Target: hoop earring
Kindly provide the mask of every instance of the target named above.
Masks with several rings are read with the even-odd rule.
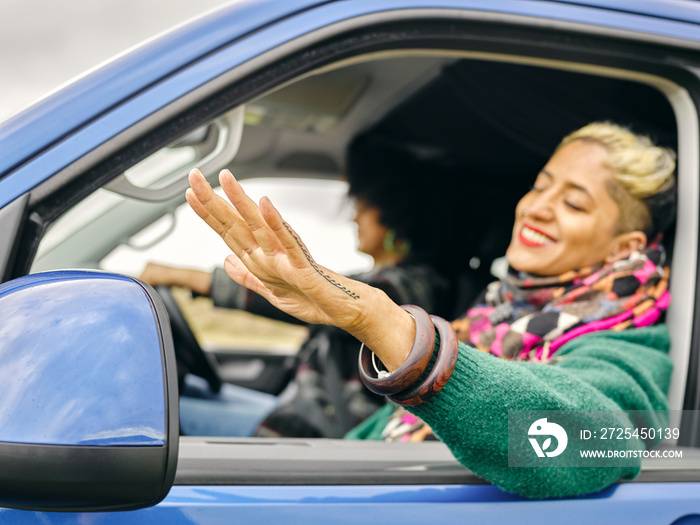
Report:
[[[404,258],[410,251],[411,247],[410,242],[406,241],[402,242],[397,249],[396,242],[396,233],[393,229],[388,231],[387,232],[383,240],[383,246],[386,252],[393,255],[398,255]]]

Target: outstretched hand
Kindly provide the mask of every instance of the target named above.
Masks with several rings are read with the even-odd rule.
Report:
[[[192,170],[189,180],[191,187],[186,194],[187,201],[195,212],[215,231],[221,236],[233,253],[227,257],[223,268],[233,280],[264,297],[275,306],[305,322],[332,325],[351,331],[362,322],[363,313],[360,301],[362,294],[372,293],[372,289],[362,283],[346,278],[317,264],[299,237],[284,220],[268,198],[263,196],[258,206],[246,193],[228,170],[220,171],[220,183],[230,203],[216,194],[198,170]]]
[[[300,238],[284,220],[267,197],[263,197],[258,205],[248,197],[230,172],[226,169],[220,172],[220,183],[230,203],[215,193],[199,171],[195,169],[189,175],[190,188],[185,197],[192,208],[226,243],[233,253],[226,258],[224,267],[228,275],[239,284],[264,297],[279,309],[308,323],[333,325],[349,332],[370,347],[391,371],[396,368],[405,360],[415,337],[415,323],[409,314],[394,303],[381,291],[365,284],[340,275],[317,264]]]

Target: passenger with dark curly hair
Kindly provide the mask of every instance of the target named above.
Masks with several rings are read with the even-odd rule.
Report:
[[[416,197],[411,180],[423,175],[430,166],[385,140],[361,135],[348,146],[346,173],[349,197],[353,200],[358,231],[358,250],[372,257],[373,269],[349,277],[381,290],[396,304],[412,303],[445,316],[451,315],[453,288],[442,251],[432,245],[440,210],[424,208],[418,212],[409,205]],[[322,325],[309,325],[309,335],[299,352],[297,372],[292,382],[278,398],[245,391],[246,399],[260,400],[259,410],[251,403],[239,403],[247,414],[212,416],[210,406],[200,410],[203,403],[186,395],[193,393],[191,384],[181,402],[183,433],[211,435],[232,435],[249,434],[241,425],[242,420],[251,422],[250,413],[262,419],[255,433],[261,436],[340,437],[384,404],[384,399],[367,390],[359,380],[356,355],[357,340],[341,330]],[[149,263],[140,278],[151,285],[184,286],[201,295],[211,297],[215,306],[240,310],[291,323],[302,322],[271,305],[266,299],[233,281],[221,267],[209,272]],[[221,404],[222,410],[236,410],[230,405]]]

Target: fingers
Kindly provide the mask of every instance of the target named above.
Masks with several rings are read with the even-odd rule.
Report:
[[[233,252],[240,256],[245,251],[245,245],[249,246],[255,242],[254,238],[237,211],[228,203],[214,192],[211,187],[198,170],[191,170],[189,180],[191,188],[187,190],[186,195],[187,201],[195,213],[207,223],[215,232],[219,234]]]
[[[195,191],[189,188],[186,192],[186,200],[195,213],[207,223],[216,233],[220,235],[227,245],[234,253],[241,254],[243,250],[233,237],[229,235],[226,229],[214,216],[210,214],[197,196]]]
[[[222,170],[220,174],[220,182],[227,197],[231,200],[231,204],[216,194],[198,170],[192,170],[190,177],[191,189],[186,192],[187,201],[195,212],[213,229],[223,238],[226,243],[239,258],[247,254],[252,254],[256,248],[260,247],[266,255],[271,256],[284,251],[293,265],[299,267],[314,263],[307,249],[299,237],[282,218],[269,199],[265,197],[261,200],[260,207],[246,194],[238,182],[228,170]]]
[[[271,202],[269,198],[263,197],[260,203],[260,208],[264,219],[274,234],[285,251],[292,264],[298,267],[310,264],[315,265],[311,256],[298,234],[284,221],[281,215]]]
[[[244,191],[238,182],[228,170],[221,170],[219,178],[220,183],[225,193],[229,199],[249,228],[258,246],[260,246],[265,254],[270,255],[280,252],[281,246],[276,236],[271,230],[264,218],[259,207]]]
[[[229,255],[224,262],[224,269],[231,279],[252,291],[270,300],[270,295],[269,291],[258,278],[253,275],[250,271],[241,261],[236,255]]]

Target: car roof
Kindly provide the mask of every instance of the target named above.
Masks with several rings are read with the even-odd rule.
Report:
[[[627,0],[551,0],[552,2],[603,8],[611,11],[615,11],[639,14],[679,21],[687,22],[700,23],[700,4],[693,0],[665,0],[661,1],[645,0],[638,0],[634,2]]]

